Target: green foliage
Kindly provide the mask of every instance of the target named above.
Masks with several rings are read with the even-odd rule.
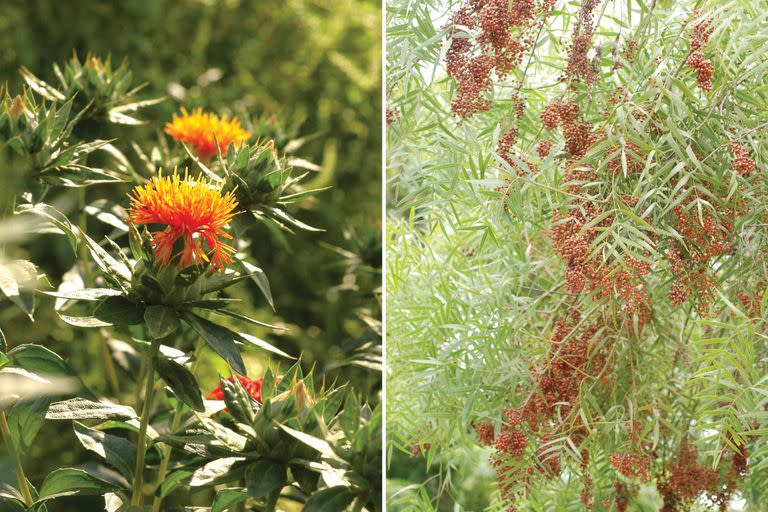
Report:
[[[343,2],[277,3],[142,2],[130,5],[94,4],[84,14],[46,1],[8,7],[0,15],[0,25],[17,24],[18,41],[29,39],[11,59],[0,58],[0,71],[8,84],[0,112],[0,160],[9,173],[2,194],[0,290],[6,300],[0,308],[0,425],[2,432],[0,510],[171,510],[202,505],[219,511],[242,506],[299,510],[314,494],[342,485],[357,508],[381,509],[380,415],[356,414],[341,427],[337,422],[346,388],[374,404],[380,401],[379,281],[380,277],[379,176],[379,9],[373,1],[351,0]],[[128,192],[159,174],[168,176],[175,170],[193,180],[200,176],[236,194],[241,209],[230,227],[233,263],[223,270],[205,260],[183,268],[175,258],[168,265],[155,255],[157,226],[139,227],[127,219]],[[242,146],[229,145],[208,161],[161,132],[180,105],[238,117],[251,136]],[[209,394],[217,375],[240,375],[220,381],[223,400]],[[341,458],[333,450],[355,441],[355,457]],[[125,24],[148,29],[125,33]],[[253,388],[265,381],[261,397]]]
[[[596,28],[589,56],[601,77],[591,86],[565,75],[571,35],[583,3],[558,3],[509,80],[497,80],[488,93],[491,109],[460,120],[450,110],[458,88],[444,70],[443,51],[451,31],[449,15],[461,2],[388,2],[388,107],[398,114],[388,129],[388,203],[392,206],[387,235],[388,435],[391,500],[404,510],[500,510],[511,501],[502,498],[493,472],[484,475],[486,500],[472,501],[464,475],[475,465],[464,459],[464,450],[480,450],[477,427],[487,421],[497,435],[511,428],[503,410],[524,408],[559,357],[558,347],[573,338],[558,339],[558,323],[578,309],[582,328],[597,324],[593,339],[598,367],[576,370],[574,402],[551,405],[554,413],[543,422],[553,435],[545,440],[534,428],[523,427],[529,445],[521,458],[506,457],[499,483],[520,492],[519,510],[583,510],[584,476],[591,478],[595,510],[618,510],[615,481],[632,488],[630,510],[659,510],[665,472],[688,442],[697,448],[701,467],[717,467],[722,480],[728,476],[734,455],[745,446],[749,461],[747,475],[735,484],[741,510],[759,510],[766,498],[760,482],[765,478],[765,345],[766,233],[766,133],[765,54],[757,50],[766,43],[765,2],[601,2],[595,11]],[[575,158],[567,134],[544,128],[540,112],[557,100],[575,102],[596,141]],[[704,264],[715,285],[691,291],[679,305],[670,298],[695,269],[700,247],[717,239],[717,229],[728,232],[728,249]],[[714,68],[711,92],[702,88],[688,63],[693,27],[709,18],[714,29],[704,52]],[[646,292],[651,309],[648,323],[628,312],[620,281],[636,260],[649,265],[649,274],[633,284]],[[652,477],[647,485],[623,475],[611,464],[610,456],[632,453],[634,442],[650,451]],[[581,256],[606,268],[604,297],[588,286],[576,292],[565,271],[578,272],[571,263]],[[591,239],[566,258],[552,235],[589,206],[600,212],[574,230],[573,239],[589,231]],[[739,172],[732,144],[741,144],[755,164],[753,173]],[[498,143],[512,126],[520,131],[513,155],[504,154]],[[688,228],[707,222],[719,228],[697,238]],[[685,256],[686,270],[675,269],[669,254],[676,249]],[[545,476],[550,461],[560,461],[559,479]],[[412,450],[425,470],[408,474]],[[544,137],[554,144],[547,156],[535,152]],[[531,468],[535,475],[530,485],[521,485],[520,472]],[[515,113],[517,93],[525,106],[521,116]],[[702,497],[693,509],[711,510]],[[637,50],[631,59],[626,54],[631,40]]]

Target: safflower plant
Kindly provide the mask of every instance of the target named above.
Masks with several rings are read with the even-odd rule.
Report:
[[[279,503],[294,502],[306,510],[380,510],[380,410],[361,405],[352,386],[315,381],[312,373],[304,375],[301,360],[248,331],[279,331],[283,328],[238,312],[239,300],[229,294],[237,284],[253,280],[273,308],[275,304],[266,275],[246,254],[252,225],[259,221],[292,234],[295,228],[315,230],[287,212],[287,207],[318,192],[301,186],[303,177],[269,140],[255,140],[236,118],[183,108],[163,129],[172,141],[160,139],[156,148],[130,147],[142,166],[135,167],[114,139],[80,140],[110,123],[134,125],[143,122],[127,115],[158,101],[135,99],[126,64],[113,69],[108,61],[89,56],[83,64],[75,57],[61,69],[54,67],[61,83],[54,87],[21,69],[29,88],[16,97],[5,92],[0,115],[0,133],[7,145],[25,159],[28,171],[13,209],[18,218],[35,219],[36,237],[64,235],[78,261],[55,290],[31,261],[13,261],[0,267],[0,290],[32,318],[37,294],[53,298],[56,317],[64,324],[83,330],[83,343],[100,343],[111,399],[88,388],[66,361],[42,345],[22,344],[10,349],[0,331],[0,378],[12,378],[19,392],[0,391],[0,429],[14,462],[15,482],[0,487],[0,504],[10,510],[45,511],[63,496],[104,496],[104,510],[133,512],[183,509],[184,490],[213,489],[209,510],[278,510]],[[77,441],[102,459],[102,471],[76,467],[55,469],[36,486],[24,472],[25,453],[46,421],[70,421]],[[293,365],[286,372],[249,376],[243,348],[247,347]],[[69,190],[106,184],[126,187],[125,195],[88,203],[84,192],[68,202]],[[206,350],[214,353],[221,373],[218,387],[200,389],[201,361]],[[132,372],[136,389],[129,394],[116,374],[116,362]],[[99,240],[88,234],[88,214],[111,233]],[[72,218],[60,206],[75,203],[81,210]],[[120,357],[110,351],[115,343],[124,348]],[[128,394],[134,402],[121,403]]]

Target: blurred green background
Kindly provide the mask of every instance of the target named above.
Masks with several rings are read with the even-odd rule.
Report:
[[[136,82],[148,82],[138,99],[166,96],[167,100],[138,114],[147,124],[135,127],[111,126],[99,138],[117,137],[116,145],[134,162],[138,161],[129,144],[135,140],[145,150],[157,144],[164,125],[181,106],[237,115],[247,129],[251,120],[273,119],[279,144],[297,136],[306,140],[295,155],[321,166],[308,177],[308,188],[331,187],[292,212],[301,220],[326,231],[317,233],[298,231],[294,236],[258,226],[251,253],[270,281],[277,311],[273,312],[254,285],[241,285],[234,294],[245,299],[242,313],[289,327],[283,335],[267,331],[256,333],[291,354],[300,355],[307,369],[336,384],[351,382],[365,399],[376,404],[382,379],[377,368],[355,363],[366,343],[379,344],[381,243],[381,8],[377,0],[226,0],[160,0],[110,1],[0,0],[0,83],[6,83],[12,95],[22,92],[23,81],[17,70],[23,65],[48,83],[57,84],[51,64],[65,62],[75,51],[82,60],[88,53],[111,58],[115,65],[126,59]],[[94,362],[100,353],[83,331],[63,324],[53,312],[52,300],[39,299],[34,323],[7,301],[0,303],[0,324],[11,346],[29,342],[42,343],[66,358],[93,389],[109,395],[102,368]],[[28,476],[37,483],[52,468],[97,460],[76,443],[68,423],[48,423],[42,431],[36,453],[29,454]],[[75,261],[64,237],[45,235],[15,248],[6,256],[29,259],[38,264],[54,287]],[[6,147],[0,148],[4,201],[21,191],[18,162]],[[119,201],[128,188],[89,187],[88,202],[107,196]],[[217,360],[208,356],[199,375],[203,388],[215,386]],[[254,351],[247,358],[249,373],[257,375],[267,365],[281,365]],[[109,233],[102,224],[93,221],[88,228],[95,239]],[[63,499],[48,510],[65,510],[70,501]],[[132,383],[134,378],[118,366],[119,376]]]

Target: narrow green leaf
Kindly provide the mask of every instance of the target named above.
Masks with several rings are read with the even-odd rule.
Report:
[[[218,354],[238,373],[246,375],[246,369],[240,353],[235,342],[239,337],[235,332],[192,313],[185,313],[184,319],[209,345],[214,351]]]
[[[178,399],[196,411],[203,412],[205,408],[198,383],[192,373],[183,365],[177,362],[161,356],[157,357],[157,367],[158,373],[170,388]]]
[[[341,425],[344,432],[348,438],[352,438],[359,428],[360,418],[360,404],[354,390],[350,389],[346,398],[343,411],[341,417]]]

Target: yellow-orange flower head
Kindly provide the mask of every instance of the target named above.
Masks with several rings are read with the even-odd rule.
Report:
[[[220,117],[211,113],[205,113],[200,109],[196,109],[191,115],[182,107],[180,116],[174,113],[172,122],[166,124],[165,132],[176,140],[193,146],[198,157],[202,159],[208,159],[217,154],[216,145],[216,140],[218,140],[220,150],[223,156],[231,142],[237,146],[250,139],[251,134],[241,128],[239,121],[235,118]]]
[[[167,227],[151,233],[152,241],[157,259],[161,266],[166,266],[179,255],[181,267],[186,267],[195,262],[199,264],[209,261],[213,270],[220,270],[231,262],[231,256],[236,250],[222,242],[220,238],[233,238],[223,230],[227,223],[237,214],[235,210],[237,202],[232,191],[223,195],[220,187],[204,179],[195,181],[186,177],[182,179],[175,172],[172,177],[156,176],[143,186],[136,187],[130,197],[131,201],[128,218],[129,223],[144,225],[163,225]],[[179,239],[183,243],[179,254],[174,254],[174,246]],[[207,246],[207,252],[203,247],[203,241]]]

